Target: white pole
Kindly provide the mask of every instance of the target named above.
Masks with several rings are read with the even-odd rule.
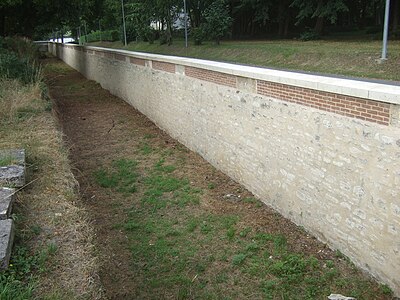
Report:
[[[125,1],[121,0],[122,10],[123,25],[124,41],[125,46],[127,46],[126,28],[125,19],[124,4],[124,2]]]
[[[386,0],[385,15],[384,25],[383,40],[383,44],[382,55],[381,60],[386,60],[387,58],[387,45],[388,41],[389,25],[389,18],[390,0]]]
[[[187,15],[187,11],[186,0],[184,0],[184,20],[185,24],[184,22],[185,28],[185,47],[188,48],[188,36]]]

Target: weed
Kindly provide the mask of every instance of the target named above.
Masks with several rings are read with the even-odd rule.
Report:
[[[233,256],[232,260],[232,264],[235,266],[237,266],[243,264],[245,260],[247,257],[247,255],[243,253],[239,253],[239,254]]]
[[[38,225],[32,225],[30,229],[32,233],[33,234],[37,236],[38,235],[42,232],[42,228]]]
[[[244,197],[242,201],[246,203],[256,203],[257,201],[257,199],[253,197],[246,197],[245,199]]]
[[[156,137],[155,135],[151,134],[145,134],[144,137],[144,139],[152,139]]]
[[[209,183],[208,185],[208,189],[212,190],[215,189],[216,185],[215,183]]]
[[[187,227],[188,232],[194,232],[195,230],[198,226],[198,220],[194,218],[190,219],[188,224]]]
[[[251,227],[246,227],[244,230],[240,231],[239,236],[243,238],[247,237],[248,234],[252,231]]]
[[[3,156],[5,157],[0,157],[0,167],[3,167],[12,165],[18,162],[11,156]]]
[[[115,188],[119,192],[126,193],[132,193],[136,192],[136,184],[138,176],[136,170],[137,162],[132,160],[121,159],[114,162],[113,165],[114,170],[112,170],[109,172],[103,169],[98,170],[94,174],[95,179],[100,186],[106,188]]]
[[[53,255],[55,252],[50,244],[47,249],[35,254],[29,253],[27,248],[18,245],[14,248],[9,267],[7,270],[0,272],[0,299],[27,299],[31,298],[34,289],[36,285],[35,279],[32,275],[34,271],[43,272],[45,271],[45,264],[50,254]]]
[[[279,253],[286,252],[287,242],[287,241],[286,237],[282,235],[279,235],[274,238],[274,247],[276,252]]]
[[[123,228],[128,231],[135,231],[139,229],[141,225],[136,222],[132,220],[129,220],[128,222],[124,224]]]
[[[385,284],[381,284],[380,286],[380,290],[381,290],[383,294],[391,296],[393,293],[393,292],[389,286]]]
[[[176,166],[170,165],[164,166],[165,160],[166,159],[160,159],[155,165],[155,170],[159,172],[167,173],[171,173],[176,170]]]
[[[139,148],[140,153],[143,155],[148,155],[152,153],[153,151],[153,149],[148,143],[144,142],[142,143],[140,143]]]
[[[53,243],[49,243],[51,244],[48,244],[47,248],[47,252],[50,256],[54,256],[57,252],[58,251],[58,247],[57,244]]]
[[[154,170],[156,172],[145,179],[145,184],[147,185],[147,189],[144,194],[143,202],[152,205],[156,209],[164,208],[170,203],[183,207],[191,203],[194,204],[199,204],[199,199],[197,195],[201,190],[196,189],[191,187],[187,179],[179,179],[169,175],[161,175],[160,172],[168,172],[162,164],[157,163]]]
[[[334,266],[334,262],[330,260],[327,260],[326,262],[326,266],[329,268],[333,268]]]
[[[213,226],[209,223],[205,221],[202,224],[201,222],[200,229],[201,233],[206,234],[210,233],[213,230]]]
[[[259,248],[260,249],[259,245],[255,242],[253,242],[249,243],[246,247],[245,251],[247,252],[245,253],[254,253],[258,252]]]

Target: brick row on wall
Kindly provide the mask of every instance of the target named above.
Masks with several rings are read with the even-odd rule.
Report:
[[[171,73],[175,73],[175,64],[163,62],[157,61],[152,61],[152,65],[153,69],[159,70]]]
[[[208,70],[192,67],[185,67],[185,72],[186,76],[218,84],[224,85],[226,86],[235,88],[236,86],[236,76]]]
[[[137,58],[131,57],[130,58],[130,63],[137,65],[144,66],[145,66],[145,61],[146,60]]]
[[[126,56],[124,55],[115,53],[114,56],[116,60],[125,61],[126,60]]]
[[[390,104],[354,97],[304,88],[291,86],[267,81],[257,80],[257,94],[268,96],[282,100],[299,104],[342,115],[376,123],[384,125],[389,125],[390,113]]]
[[[261,80],[257,80],[257,85],[256,92],[261,95],[318,109],[325,111],[384,125],[390,125],[390,104],[371,100],[321,91],[293,86]],[[223,73],[194,67],[185,66],[185,75],[194,78],[217,84],[235,88],[237,87],[237,76]],[[176,64],[157,61],[152,61],[152,68],[158,70],[172,73],[176,73]],[[126,61],[126,56],[122,54],[118,54],[104,51],[92,50],[87,53],[92,54],[122,61]],[[142,66],[146,66],[146,59],[131,57],[129,59],[130,63]],[[66,48],[72,48],[79,51],[86,51],[81,47],[66,46]]]

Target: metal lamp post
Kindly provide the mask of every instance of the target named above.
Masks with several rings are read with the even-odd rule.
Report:
[[[383,42],[382,55],[381,60],[383,61],[387,59],[387,45],[388,41],[389,25],[389,18],[390,4],[390,0],[386,0],[385,15],[384,27],[383,38]]]
[[[188,36],[187,15],[187,9],[186,0],[184,0],[184,18],[185,34],[185,47],[188,48]]]
[[[122,0],[121,1],[122,11],[123,25],[124,41],[124,45],[127,46],[126,28],[125,17],[124,5],[124,1]]]

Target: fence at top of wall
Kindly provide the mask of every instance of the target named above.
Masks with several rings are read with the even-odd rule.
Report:
[[[265,202],[330,245],[348,255],[356,264],[392,287],[396,294],[400,294],[400,156],[400,86],[382,83],[297,73],[186,58],[132,52],[94,47],[85,47],[52,43],[48,45],[52,52],[89,78],[99,82],[113,93],[130,103],[173,136],[253,192]]]

